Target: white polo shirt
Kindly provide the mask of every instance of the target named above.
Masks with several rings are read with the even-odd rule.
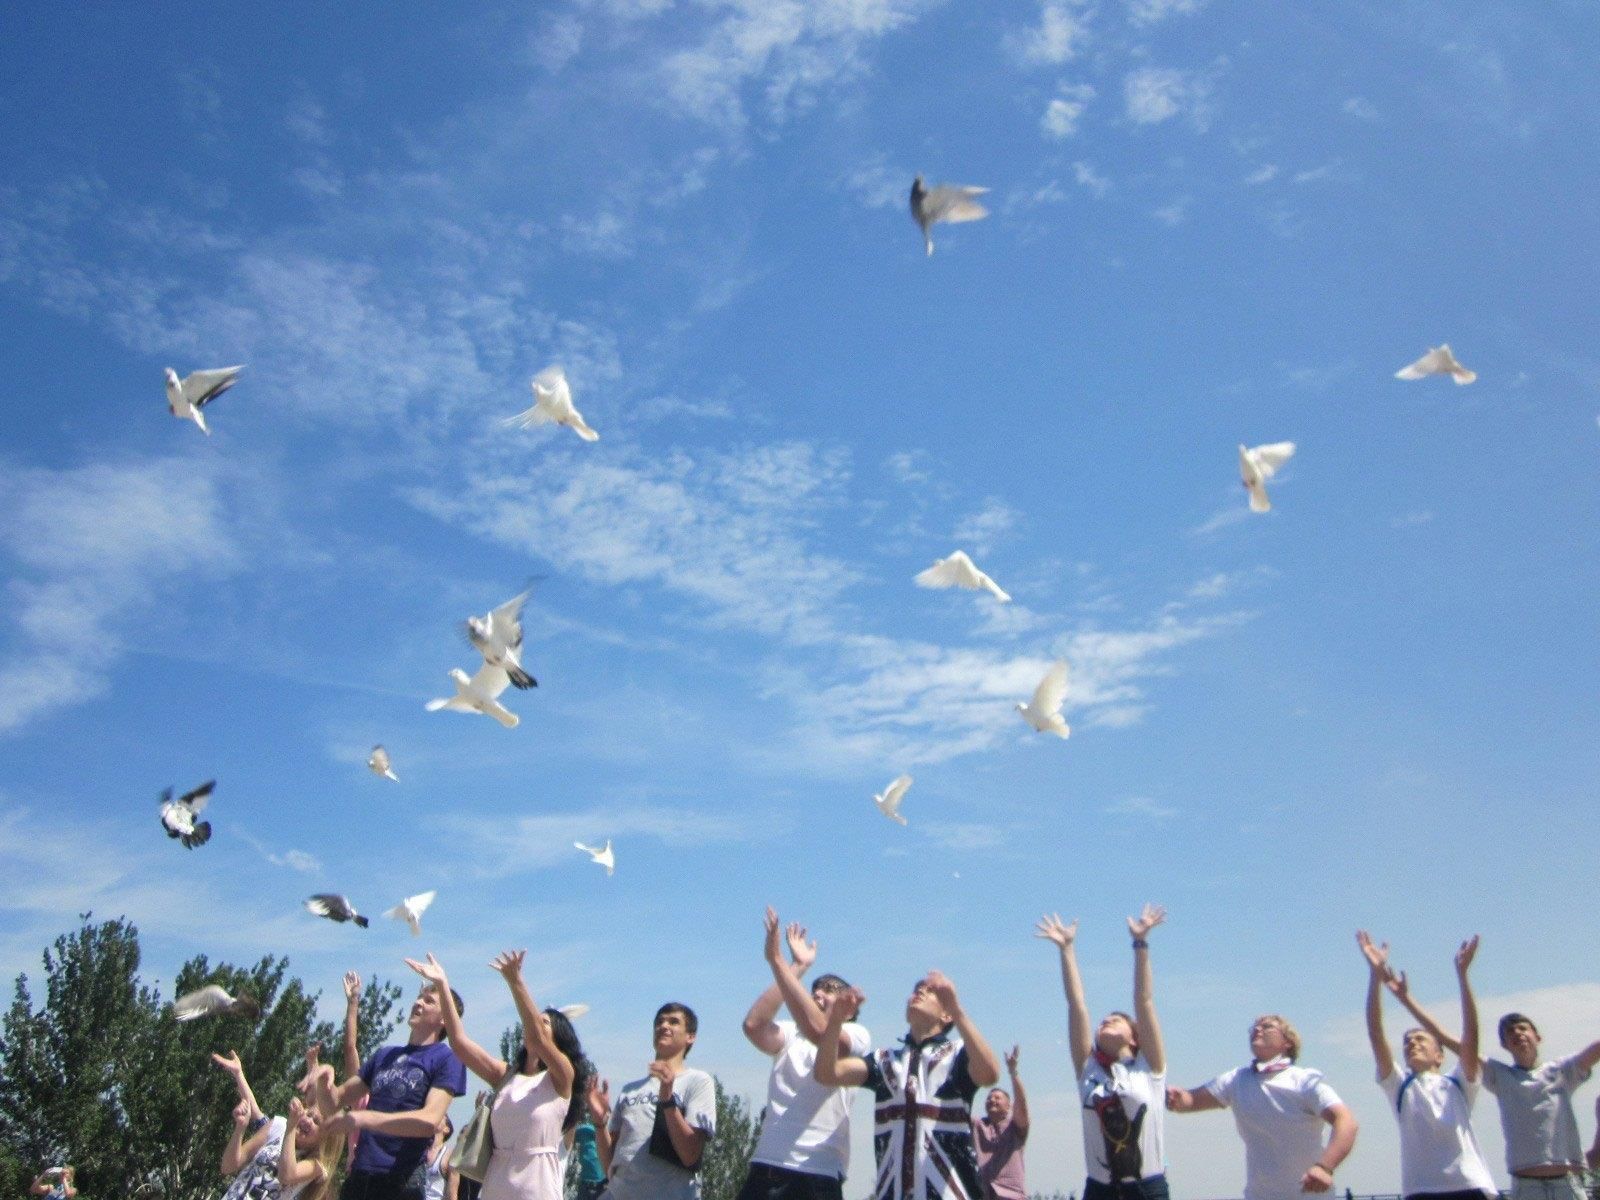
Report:
[[[1245,1145],[1247,1174],[1244,1200],[1301,1200],[1301,1178],[1323,1152],[1326,1123],[1321,1114],[1327,1109],[1343,1102],[1318,1071],[1279,1061],[1267,1064],[1252,1064],[1226,1072],[1203,1086],[1217,1101],[1232,1109],[1239,1134]]]
[[[823,1085],[811,1078],[818,1051],[815,1045],[800,1033],[794,1021],[775,1022],[783,1035],[783,1047],[774,1058],[760,1133],[751,1161],[785,1169],[842,1180],[847,1175],[849,1154],[849,1109],[854,1090]],[[841,1029],[849,1041],[848,1055],[864,1058],[870,1051],[870,1036],[862,1025],[847,1021]]]
[[[1397,1116],[1401,1154],[1402,1190],[1407,1195],[1475,1190],[1495,1195],[1498,1191],[1476,1140],[1470,1118],[1480,1084],[1465,1080],[1458,1070],[1447,1075],[1432,1070],[1412,1075],[1393,1071],[1379,1082]]]

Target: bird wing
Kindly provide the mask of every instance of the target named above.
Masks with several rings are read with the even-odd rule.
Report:
[[[486,701],[492,701],[501,695],[509,685],[509,676],[504,667],[485,662],[472,677],[468,686],[469,690],[480,696]]]
[[[976,201],[976,196],[986,193],[990,189],[963,185],[940,185],[928,191],[922,205],[924,219],[930,222],[962,223],[981,219],[989,215],[988,209]]]
[[[1294,442],[1281,442],[1258,446],[1250,451],[1251,458],[1264,478],[1270,478],[1294,455],[1296,447]]]
[[[242,365],[216,369],[197,371],[182,379],[181,388],[185,399],[196,408],[202,407],[231,387],[237,380],[238,373],[243,369]]]
[[[421,916],[433,902],[437,894],[436,890],[431,890],[424,893],[408,898],[405,903],[407,908],[417,916]]]
[[[598,441],[600,434],[587,424],[581,413],[569,404],[567,417],[562,423],[573,429],[581,439],[590,442]]]
[[[385,748],[381,745],[376,745],[372,749],[368,762],[369,768],[380,773],[387,771],[391,765],[391,760]]]
[[[233,999],[225,989],[218,985],[213,984],[202,987],[177,999],[173,1005],[175,1019],[179,1021],[189,1021],[221,1011],[233,1003]]]
[[[354,914],[354,909],[344,896],[337,894],[316,894],[304,901],[304,906],[315,915],[336,919],[347,919]]]
[[[977,570],[966,553],[958,549],[946,558],[937,561],[914,578],[914,583],[927,588],[946,588],[958,586],[968,588],[980,587]]]
[[[1427,353],[1415,361],[1396,372],[1395,377],[1404,380],[1417,380],[1436,372],[1440,369],[1440,357],[1437,349],[1430,349]]]
[[[504,645],[513,648],[520,646],[522,641],[521,614],[527,600],[531,594],[531,589],[521,593],[494,609],[489,614],[492,635]]]
[[[892,781],[884,793],[885,804],[892,810],[897,811],[907,791],[914,781],[910,775],[903,774]]]
[[[553,365],[543,369],[533,377],[531,385],[535,397],[544,403],[558,402],[564,397],[566,402],[570,404],[570,388],[562,367],[558,365]]]
[[[1004,603],[1012,601],[1010,595],[1006,592],[986,573],[974,568],[978,586],[989,592],[996,597],[998,601]]]
[[[507,728],[515,728],[520,722],[520,717],[497,702],[487,702],[484,708],[486,715],[490,716]]]
[[[215,780],[210,780],[181,796],[178,803],[188,808],[190,812],[196,815],[205,808],[215,787]]]
[[[1057,660],[1036,687],[1030,706],[1041,715],[1060,714],[1068,688],[1068,664],[1063,660]]]

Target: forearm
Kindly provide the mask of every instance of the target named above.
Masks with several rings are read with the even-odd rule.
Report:
[[[772,963],[775,984],[784,1004],[795,1021],[800,1034],[815,1043],[822,1037],[827,1024],[826,1017],[802,982],[805,970],[799,963]]]
[[[1477,1079],[1479,1072],[1479,1017],[1475,997],[1466,973],[1461,971],[1458,975],[1462,1013],[1462,1032],[1458,1053],[1463,1074],[1469,1081]]]
[[[705,1135],[689,1125],[682,1110],[677,1105],[667,1110],[665,1121],[666,1128],[674,1149],[682,1163],[686,1166],[692,1168],[698,1164],[704,1149]]]
[[[608,1120],[595,1124],[596,1140],[596,1147],[604,1172],[609,1176],[611,1172],[614,1148]]]
[[[1138,1024],[1139,1047],[1151,1068],[1158,1073],[1165,1073],[1164,1044],[1155,1004],[1150,950],[1148,944],[1136,944],[1133,948],[1134,960],[1134,998],[1135,1018]]]
[[[770,1032],[778,1011],[782,1003],[782,995],[777,985],[773,984],[763,990],[749,1008],[743,1021],[742,1028],[747,1038],[758,1045],[758,1048],[767,1049],[759,1040],[764,1032]]]
[[[240,1170],[244,1163],[243,1148],[244,1131],[242,1126],[235,1124],[229,1140],[222,1153],[219,1170],[223,1175],[234,1175]]]
[[[1382,981],[1376,973],[1372,971],[1369,975],[1369,985],[1366,998],[1365,1015],[1368,1036],[1379,1080],[1387,1078],[1393,1071],[1392,1053],[1387,1042],[1382,1019]]]
[[[352,1113],[356,1128],[362,1131],[409,1138],[432,1138],[438,1126],[440,1119],[430,1116],[424,1109],[389,1113],[375,1111],[369,1108]]]
[[[1083,986],[1073,945],[1070,943],[1060,948],[1060,961],[1063,989],[1068,1009],[1069,1045],[1076,1072],[1080,1070],[1092,1051],[1092,1033]]]
[[[1356,1120],[1348,1109],[1340,1108],[1332,1119],[1332,1134],[1327,1145],[1317,1161],[1328,1173],[1332,1174],[1351,1152],[1355,1143],[1358,1127]]]
[[[343,1035],[342,1056],[344,1075],[347,1080],[359,1074],[360,1068],[359,1043],[359,1014],[358,1003],[347,1004]]]
[[[968,1057],[968,1072],[973,1082],[980,1087],[990,1086],[1000,1079],[1000,1061],[972,1020],[963,1010],[956,1016],[956,1024],[965,1044]]]
[[[1020,1077],[1014,1073],[1010,1077],[1013,1095],[1013,1104],[1012,1115],[1014,1124],[1022,1128],[1027,1128],[1030,1122],[1029,1111],[1026,1092]]]

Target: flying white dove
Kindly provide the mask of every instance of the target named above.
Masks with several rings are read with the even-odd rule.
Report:
[[[907,825],[907,819],[899,813],[899,809],[905,794],[914,781],[910,775],[901,775],[892,781],[882,794],[874,794],[873,801],[883,815],[903,826]]]
[[[1395,378],[1403,380],[1418,380],[1432,374],[1447,374],[1459,385],[1468,385],[1477,379],[1476,373],[1464,367],[1454,356],[1448,343],[1431,349],[1423,356],[1395,373]]]
[[[421,931],[420,920],[422,915],[435,899],[437,891],[431,890],[424,893],[407,898],[400,904],[384,912],[383,916],[407,922],[413,936],[420,936]]]
[[[341,894],[316,894],[304,901],[304,906],[313,914],[341,923],[353,921],[358,927],[365,928],[369,926],[369,918],[358,913],[347,897]]]
[[[1061,713],[1068,686],[1068,664],[1058,659],[1037,686],[1031,700],[1027,704],[1017,703],[1016,708],[1024,720],[1038,732],[1054,734],[1064,739],[1069,736],[1070,730]]]
[[[172,1005],[176,1021],[185,1022],[212,1015],[232,1016],[239,1015],[253,1020],[261,1014],[260,1005],[253,996],[242,992],[238,998],[233,997],[221,986],[212,983],[176,999]]]
[[[615,861],[611,840],[608,839],[603,848],[598,849],[579,842],[574,842],[575,848],[590,855],[591,859],[595,864],[603,866],[606,870],[608,877],[613,876]]]
[[[209,436],[209,431],[202,412],[203,407],[233,385],[243,365],[217,369],[196,371],[181,380],[171,367],[165,369],[166,391],[169,409],[173,416],[182,419],[191,419]]]
[[[461,712],[476,712],[492,717],[508,729],[519,725],[519,717],[505,708],[498,702],[498,698],[510,684],[509,676],[504,668],[485,662],[471,678],[460,668],[451,669],[450,676],[456,683],[457,696],[430,700],[424,707],[430,712],[445,709]]]
[[[399,783],[398,777],[392,770],[390,757],[384,746],[380,744],[373,747],[366,764],[373,773]]]
[[[1263,445],[1248,449],[1242,444],[1238,445],[1239,464],[1242,483],[1249,493],[1249,505],[1252,511],[1264,514],[1271,508],[1264,482],[1273,476],[1295,453],[1295,444],[1291,441]]]
[[[590,1005],[583,1003],[572,1003],[558,1006],[557,1010],[567,1017],[569,1021],[573,1021],[587,1014],[590,1010]]]
[[[958,223],[974,221],[986,217],[989,211],[974,198],[990,191],[985,187],[940,184],[929,190],[920,174],[915,177],[910,194],[911,213],[921,229],[924,237],[927,255],[931,256],[934,250],[930,227],[937,222]]]
[[[213,779],[173,800],[173,788],[165,788],[159,802],[160,821],[170,839],[180,839],[185,847],[190,849],[206,843],[211,836],[212,828],[209,822],[195,820],[205,807],[215,786]]]
[[[508,426],[516,426],[526,429],[538,424],[553,423],[569,427],[585,441],[592,442],[599,440],[599,434],[587,424],[573,403],[569,384],[560,365],[546,368],[534,376],[531,384],[536,403],[530,408],[502,422]]]
[[[934,564],[914,577],[914,582],[923,588],[942,589],[957,587],[971,590],[986,589],[1002,603],[1009,602],[1012,598],[997,585],[993,579],[978,568],[964,551],[956,550],[947,558],[936,560]]]
[[[530,590],[519,594],[482,617],[469,616],[465,623],[465,631],[469,641],[482,655],[486,663],[504,669],[512,685],[520,690],[536,687],[538,682],[522,667],[520,657],[523,638],[521,615],[525,602],[531,594]]]

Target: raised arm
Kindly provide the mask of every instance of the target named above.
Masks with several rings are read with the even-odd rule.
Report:
[[[816,958],[816,945],[806,940],[806,930],[794,922],[786,930],[791,961],[784,963],[780,945],[780,922],[775,910],[769,906],[765,911],[764,957],[773,975],[774,983],[762,991],[747,1013],[743,1023],[743,1032],[752,1045],[769,1055],[777,1055],[783,1048],[781,1032],[775,1020],[779,1005],[787,1005],[801,1034],[815,1044],[826,1024],[824,1016],[800,981]]]
[[[952,1016],[965,1044],[968,1061],[968,1072],[973,1082],[979,1087],[987,1087],[999,1082],[1000,1066],[998,1058],[962,1006],[953,982],[938,970],[928,972],[927,983],[945,1009]]]
[[[359,1074],[361,1065],[358,1040],[359,1022],[359,1009],[361,990],[361,977],[354,971],[347,971],[343,977],[343,987],[346,998],[346,1007],[343,1032],[342,1063],[345,1080],[353,1078]]]
[[[1134,960],[1134,1004],[1138,1046],[1154,1074],[1164,1074],[1166,1065],[1163,1040],[1154,1002],[1152,969],[1147,937],[1150,931],[1165,921],[1166,913],[1163,907],[1146,904],[1139,918],[1128,917],[1128,927],[1133,940]]]
[[[232,1110],[233,1128],[228,1142],[224,1149],[219,1166],[220,1172],[225,1175],[234,1175],[251,1160],[266,1142],[270,1127],[265,1124],[246,1140],[245,1131],[251,1120],[251,1110],[248,1102],[242,1100]]]
[[[445,1034],[451,1048],[464,1065],[486,1082],[497,1087],[504,1078],[508,1068],[505,1061],[492,1054],[469,1037],[452,1000],[447,973],[430,951],[424,963],[409,958],[402,961],[436,989],[439,996]]]
[[[1462,1012],[1462,1035],[1458,1053],[1463,1077],[1467,1082],[1477,1081],[1482,1065],[1479,1055],[1479,1016],[1474,995],[1470,985],[1468,973],[1479,944],[1479,936],[1475,935],[1462,943],[1455,957],[1455,965],[1460,993]]]
[[[1368,1036],[1376,1067],[1376,1078],[1380,1082],[1395,1073],[1394,1059],[1383,1028],[1382,1007],[1382,992],[1385,978],[1389,972],[1387,943],[1380,945],[1374,943],[1366,931],[1356,931],[1356,941],[1369,967],[1369,976],[1366,1000],[1366,1021]]]
[[[857,1087],[865,1083],[868,1075],[867,1061],[859,1056],[841,1054],[842,1026],[857,1015],[866,998],[859,988],[852,987],[836,995],[828,1011],[823,1035],[817,1043],[817,1056],[813,1070],[813,1079],[827,1086]]]
[[[1058,945],[1062,980],[1068,1008],[1069,1045],[1076,1075],[1080,1075],[1093,1049],[1092,1030],[1074,947],[1078,921],[1067,924],[1056,914],[1048,914],[1040,919],[1036,927],[1036,935]]]
[[[1026,1094],[1019,1072],[1020,1047],[1015,1044],[1005,1058],[1005,1063],[1009,1077],[1013,1099],[1012,1122],[1024,1138],[1027,1134],[1030,1120]]]
[[[1397,972],[1390,966],[1384,976],[1384,984],[1420,1025],[1439,1041],[1445,1049],[1460,1056],[1461,1043],[1445,1031],[1432,1016],[1413,999],[1410,993],[1406,973]]]
[[[551,1033],[524,980],[521,969],[526,954],[525,950],[502,952],[488,965],[502,975],[509,988],[523,1028],[523,1038],[530,1065],[535,1061],[542,1063],[559,1095],[565,1099],[570,1099],[577,1067],[556,1044]]]
[[[256,1100],[236,1051],[229,1050],[226,1056],[212,1053],[212,1061],[232,1078],[240,1101],[248,1105],[249,1119],[252,1122],[263,1120],[264,1115]]]

